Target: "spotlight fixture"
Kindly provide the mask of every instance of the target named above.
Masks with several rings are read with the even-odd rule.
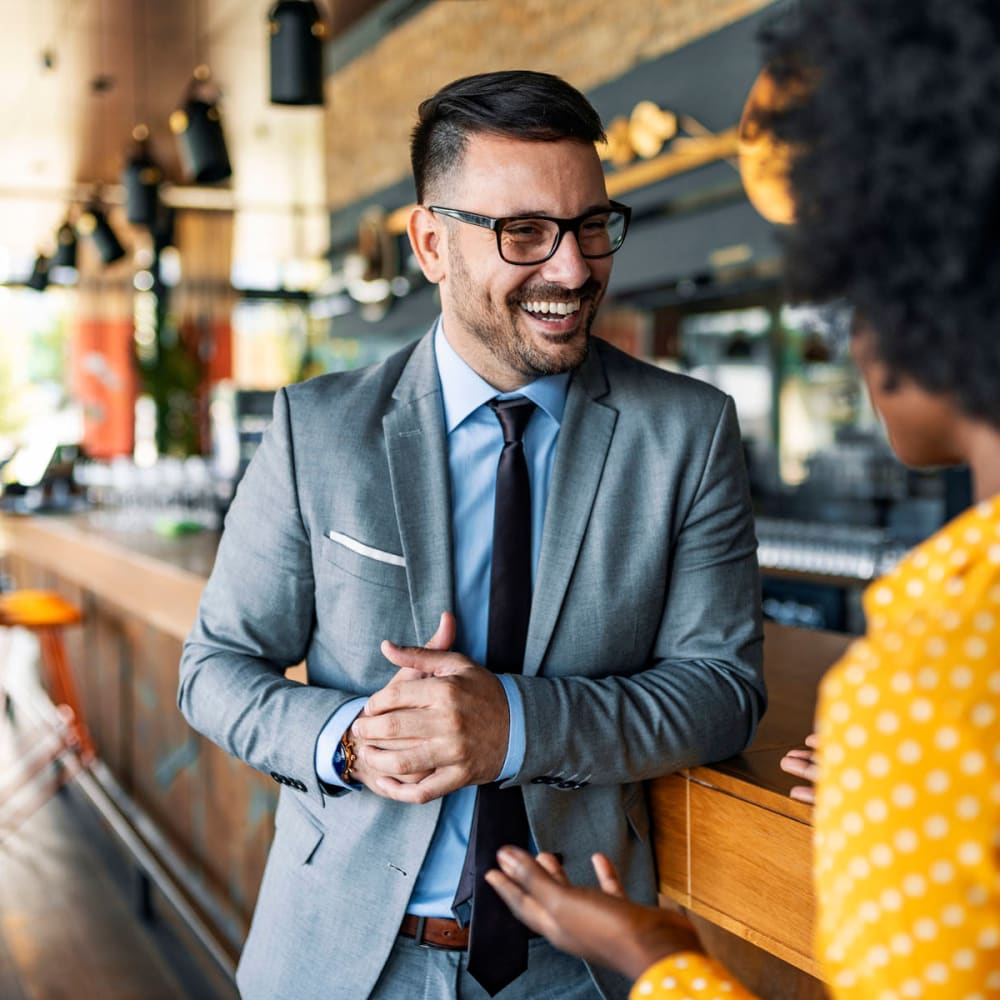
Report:
[[[60,225],[56,235],[56,248],[51,260],[51,267],[56,268],[77,268],[77,237],[74,229],[68,218]]]
[[[104,264],[110,264],[122,258],[125,254],[125,250],[107,219],[105,212],[99,205],[91,204],[80,216],[77,223],[78,231],[91,238]]]
[[[323,105],[323,46],[327,33],[326,27],[313,0],[278,0],[268,13],[268,24],[270,35],[270,101],[274,104],[309,106]]]
[[[39,253],[35,260],[31,274],[25,283],[26,287],[42,293],[47,287],[49,283],[49,260],[43,254]]]
[[[206,65],[196,67],[182,105],[170,115],[170,127],[178,139],[180,153],[185,172],[190,179],[199,182],[218,182],[229,178],[232,172],[216,97],[206,94],[210,71]]]
[[[149,227],[155,223],[159,202],[158,188],[163,176],[161,168],[157,165],[152,156],[149,141],[149,129],[144,125],[137,125],[132,132],[133,138],[137,144],[125,167],[123,178],[125,197],[126,215],[129,223]]]

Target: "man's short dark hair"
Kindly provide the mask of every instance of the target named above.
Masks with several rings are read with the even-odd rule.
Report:
[[[487,134],[534,141],[576,140],[587,143],[602,141],[605,137],[600,117],[583,94],[560,78],[550,74],[530,71],[503,71],[470,76],[454,81],[420,104],[411,142],[411,160],[418,202],[423,203],[426,193],[438,185],[442,177],[461,164],[467,140],[470,134]]]
[[[966,414],[1000,427],[1000,39],[1000,3],[993,0],[801,0],[792,19],[774,27],[765,39],[766,54],[778,77],[804,82],[806,96],[770,121],[778,135],[798,148],[790,178],[798,219],[787,235],[786,273],[793,297],[818,301],[843,298],[855,307],[874,333],[876,351],[892,372],[908,376],[928,391],[949,395]]]

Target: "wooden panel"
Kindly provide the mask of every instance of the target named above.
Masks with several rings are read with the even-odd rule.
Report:
[[[136,648],[133,711],[134,768],[133,793],[136,800],[174,844],[190,844],[198,819],[194,814],[198,798],[198,787],[192,775],[199,750],[198,740],[176,707],[177,670],[181,649],[179,640],[147,626],[141,626],[139,644]]]
[[[811,827],[807,820],[793,817],[679,774],[655,781],[650,791],[660,892],[682,906],[814,976],[819,971],[812,954],[815,903],[811,875]]]
[[[811,875],[811,826],[691,781],[690,787],[690,897],[698,902],[700,913],[813,975],[819,971],[812,955],[815,904]]]
[[[668,776],[651,783],[649,798],[652,824],[655,831],[654,848],[659,879],[659,891],[685,907],[691,907],[689,891],[688,780],[681,774]]]
[[[273,836],[273,816],[277,801],[277,785],[270,777],[251,769],[206,740],[202,740],[197,775],[197,792],[202,804],[203,827],[195,833],[195,847],[200,858],[204,859],[207,877],[218,887],[239,922],[242,934],[248,929],[268,848]],[[227,845],[225,852],[218,849],[220,842]]]

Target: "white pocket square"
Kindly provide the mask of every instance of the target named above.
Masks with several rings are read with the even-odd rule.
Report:
[[[362,556],[381,562],[400,567],[405,567],[406,563],[404,556],[377,549],[367,545],[340,532],[330,530],[325,533],[327,538]]]

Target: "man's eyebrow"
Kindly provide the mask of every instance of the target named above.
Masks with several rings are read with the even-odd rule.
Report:
[[[567,218],[564,216],[557,216],[550,212],[540,209],[516,211],[498,217],[503,218],[528,218],[537,217],[560,218]],[[584,208],[578,215],[572,217],[577,217],[595,213],[607,212],[612,210],[610,203],[599,203]]]

